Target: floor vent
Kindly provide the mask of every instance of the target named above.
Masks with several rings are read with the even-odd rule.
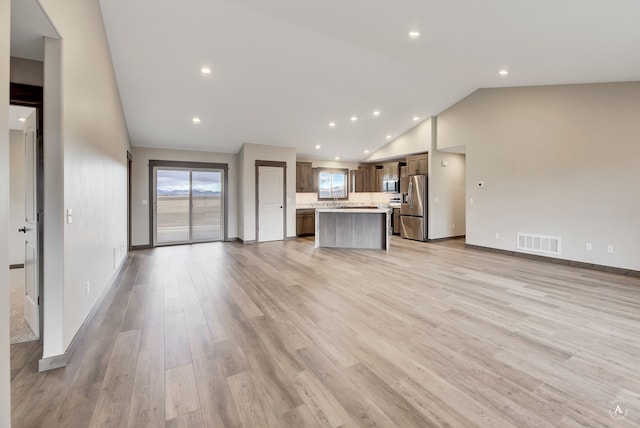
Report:
[[[523,233],[517,233],[517,248],[523,250],[531,251],[548,254],[559,255],[561,254],[561,241],[560,237],[529,234]]]

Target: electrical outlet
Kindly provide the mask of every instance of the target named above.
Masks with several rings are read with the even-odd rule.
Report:
[[[452,224],[451,227],[451,229],[455,229],[455,224]]]
[[[610,254],[614,253],[614,249],[613,245],[608,245],[607,250],[608,253]]]
[[[474,202],[474,198],[469,198],[469,204],[473,204]]]
[[[586,243],[586,250],[588,251],[592,251],[592,244],[590,243]]]
[[[496,239],[499,239],[500,237],[500,233],[498,232],[497,231],[495,235]]]

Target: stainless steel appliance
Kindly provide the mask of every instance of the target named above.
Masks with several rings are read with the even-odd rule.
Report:
[[[400,188],[402,195],[402,201],[400,209],[401,231],[401,236],[404,238],[422,241],[426,241],[427,239],[427,176],[423,175],[412,175],[401,179]]]
[[[386,180],[383,180],[383,191],[389,193],[398,193],[399,191],[399,180],[395,179],[390,179]]]

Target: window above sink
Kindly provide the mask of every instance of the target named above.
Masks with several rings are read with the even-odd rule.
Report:
[[[318,168],[318,200],[348,200],[348,169],[332,169]]]

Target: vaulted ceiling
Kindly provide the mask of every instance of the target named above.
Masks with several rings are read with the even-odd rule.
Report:
[[[135,0],[100,0],[120,92],[133,146],[139,146],[227,152],[237,152],[244,142],[296,147],[299,157],[356,160],[366,157],[364,150],[376,150],[429,116],[436,115],[478,88],[493,87],[640,80],[640,2],[633,0],[487,0],[325,0],[317,2],[294,0]],[[211,74],[201,74],[201,67],[209,67]],[[507,70],[509,75],[501,76],[499,70]],[[419,37],[408,36],[417,30]]]

